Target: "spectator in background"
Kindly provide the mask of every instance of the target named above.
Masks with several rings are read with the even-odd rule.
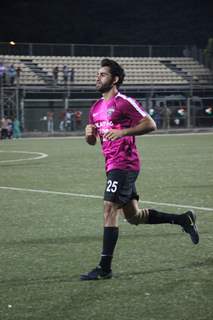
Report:
[[[20,121],[15,117],[13,121],[13,138],[17,139],[21,137]]]
[[[82,119],[82,112],[80,111],[75,111],[75,120],[76,128],[77,130],[81,129]]]
[[[8,139],[11,139],[13,136],[13,122],[11,118],[9,117],[6,118],[7,122],[7,126],[8,136],[7,135]]]
[[[169,107],[165,105],[164,107],[163,105],[162,113],[163,119],[163,123],[162,125],[163,129],[169,129],[170,127],[170,122],[171,112],[170,108],[167,108]]]
[[[65,122],[66,130],[68,131],[72,131],[74,130],[74,126],[73,119],[74,114],[69,108],[66,112],[65,117]]]
[[[156,123],[157,127],[157,128],[161,128],[161,111],[160,106],[156,105],[154,109],[155,110],[154,115],[154,119]]]
[[[63,111],[59,113],[59,122],[60,120],[59,125],[59,130],[63,132],[65,129],[65,123],[66,111]]]
[[[69,70],[66,64],[65,66],[64,64],[63,69],[63,76],[64,84],[67,85],[68,81],[69,74]]]
[[[149,110],[149,113],[150,115],[154,120],[156,124],[157,128],[160,128],[161,121],[161,117],[159,107],[157,106],[153,107],[152,106]]]
[[[9,85],[14,85],[15,80],[17,72],[13,64],[9,66],[7,70],[7,73]]]
[[[8,117],[3,117],[1,120],[0,124],[1,128],[1,139],[5,139],[9,138],[9,140],[12,136],[12,120]]]
[[[53,74],[52,72],[53,76],[53,84],[56,85],[58,84],[58,76],[59,70],[58,66],[55,66],[53,69]]]
[[[20,66],[19,65],[16,69],[16,82],[18,86],[20,84],[20,80],[21,72],[22,70]]]
[[[70,82],[73,83],[74,82],[75,72],[74,68],[71,68],[70,71]]]
[[[54,131],[54,112],[52,111],[48,111],[47,114],[47,128],[48,132],[53,133]]]
[[[1,134],[1,139],[6,139],[8,136],[8,134],[7,121],[5,117],[2,117],[1,122],[0,120]]]
[[[3,85],[5,83],[6,69],[4,65],[2,64],[4,63],[0,63],[0,85]]]

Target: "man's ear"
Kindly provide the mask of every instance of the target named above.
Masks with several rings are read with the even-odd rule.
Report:
[[[117,76],[114,77],[113,85],[116,85],[119,80],[119,77]]]

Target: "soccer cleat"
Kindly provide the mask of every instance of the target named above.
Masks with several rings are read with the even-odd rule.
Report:
[[[193,243],[196,244],[200,243],[199,242],[199,235],[197,226],[195,222],[196,220],[196,214],[191,210],[189,211],[187,211],[184,215],[183,213],[183,217],[185,217],[184,222],[182,224],[183,231],[189,234]]]
[[[87,280],[85,281],[92,280],[98,280],[103,279],[103,280],[112,278],[112,273],[111,269],[109,272],[102,271],[104,270],[99,266],[97,266],[97,267],[88,273],[87,274],[83,274],[80,276],[80,280]]]

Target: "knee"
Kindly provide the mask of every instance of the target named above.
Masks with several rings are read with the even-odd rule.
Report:
[[[104,201],[104,217],[107,218],[115,214],[115,209],[113,203],[108,201]]]
[[[127,218],[128,223],[135,225],[142,224],[147,224],[149,219],[149,210],[144,208],[145,209],[141,209],[135,213],[135,214],[130,217]]]
[[[116,206],[117,205],[111,202],[105,201],[104,202],[104,221],[106,225],[111,224],[109,225],[117,223],[118,209]]]

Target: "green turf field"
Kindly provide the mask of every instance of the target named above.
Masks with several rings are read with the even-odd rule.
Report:
[[[143,169],[137,183],[137,187],[145,206],[157,208],[169,212],[185,212],[188,206],[196,208],[200,233],[200,245],[194,246],[189,238],[179,227],[171,225],[131,226],[120,218],[120,236],[114,258],[113,269],[115,277],[110,280],[91,282],[79,282],[79,275],[96,266],[102,244],[102,197],[105,181],[103,168],[104,164],[98,145],[94,147],[88,146],[83,139],[27,139],[11,141],[0,141],[0,319],[23,320],[27,319],[40,320],[82,320],[168,320],[172,319],[185,320],[213,320],[213,208],[213,134],[200,135],[147,136],[138,138],[138,146],[143,156]],[[17,160],[36,157],[42,153],[48,154],[48,157],[36,160]],[[10,151],[23,151],[36,153],[16,153]]]

